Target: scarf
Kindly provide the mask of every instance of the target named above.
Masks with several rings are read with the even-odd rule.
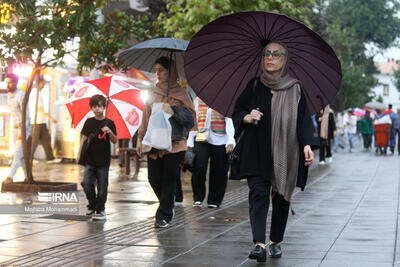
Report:
[[[273,167],[272,177],[271,182],[273,191],[277,192],[284,197],[285,200],[289,202],[293,193],[296,184],[298,173],[300,150],[297,135],[297,120],[298,104],[300,100],[301,92],[299,81],[293,78],[288,74],[289,56],[288,51],[284,45],[280,44],[286,51],[285,62],[278,78],[276,78],[265,70],[264,63],[264,59],[262,56],[262,73],[259,80],[274,93],[271,102],[271,136]]]
[[[331,110],[328,104],[324,109],[323,112],[321,124],[320,131],[320,136],[321,138],[326,140],[328,139],[328,135],[329,119],[329,115],[331,112]]]

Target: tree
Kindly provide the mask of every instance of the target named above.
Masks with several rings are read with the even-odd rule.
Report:
[[[14,25],[0,24],[0,59],[4,61],[12,58],[19,62],[33,64],[33,70],[28,82],[23,102],[22,133],[24,157],[27,169],[28,182],[33,183],[31,155],[28,155],[25,130],[26,112],[27,104],[35,76],[43,69],[49,66],[61,65],[66,54],[78,52],[79,69],[86,67],[93,68],[98,63],[118,64],[115,55],[118,50],[127,47],[127,41],[133,39],[142,40],[150,38],[149,25],[148,21],[145,17],[134,18],[118,11],[106,17],[103,24],[98,18],[99,10],[107,4],[108,0],[13,0],[1,1],[1,3],[11,5],[14,19]],[[76,41],[76,37],[80,38],[80,45],[78,51],[68,50],[67,42]]]
[[[398,91],[400,92],[400,69],[398,69],[398,70],[394,72],[394,76],[395,78],[394,83]]]
[[[374,65],[373,56],[366,56],[366,51],[365,44],[372,43],[383,49],[389,47],[395,43],[396,37],[400,35],[400,19],[395,15],[399,10],[399,6],[398,1],[386,0],[317,0],[312,12],[308,14],[310,22],[314,25],[314,29],[333,47],[341,62],[343,75],[342,86],[337,96],[332,105],[336,110],[341,110],[345,108],[359,106],[370,100],[370,91],[377,84],[377,80],[373,76],[377,71]]]
[[[304,15],[312,5],[315,0],[290,0],[286,1],[276,0],[267,1],[261,0],[176,0],[178,1],[167,0],[167,7],[169,14],[160,13],[158,23],[156,26],[167,35],[174,35],[175,38],[189,39],[205,25],[220,16],[242,11],[262,10],[272,12],[281,13],[308,23],[307,16]]]

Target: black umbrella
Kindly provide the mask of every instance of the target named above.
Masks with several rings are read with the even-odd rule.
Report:
[[[321,37],[302,23],[283,15],[259,11],[252,12],[241,12],[221,17],[204,26],[191,40],[185,54],[185,69],[186,77],[190,85],[199,97],[212,108],[227,116],[231,115],[237,98],[242,93],[250,79],[261,74],[261,66],[262,52],[265,45],[272,41],[283,43],[288,49],[290,54],[289,71],[291,76],[300,80],[302,84],[309,108],[311,113],[316,113],[332,101],[339,89],[342,75],[340,63],[333,50]]]
[[[118,60],[129,66],[142,70],[150,72],[155,72],[154,67],[154,62],[159,58],[164,56],[174,60],[176,63],[179,77],[183,77],[184,73],[183,68],[184,62],[183,58],[184,54],[189,42],[185,40],[178,39],[172,38],[156,38],[139,43],[130,48],[123,51],[118,55]],[[169,89],[169,77],[168,79],[168,87]],[[167,90],[167,96],[168,94],[168,89]]]

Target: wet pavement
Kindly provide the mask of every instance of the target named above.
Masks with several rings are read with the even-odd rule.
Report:
[[[284,241],[282,245],[283,255],[281,259],[268,259],[264,265],[247,259],[247,255],[252,246],[251,232],[248,217],[247,186],[245,181],[230,181],[223,204],[220,209],[198,208],[192,207],[192,198],[189,175],[184,178],[184,207],[175,207],[175,216],[169,229],[153,229],[157,201],[146,179],[145,161],[138,175],[125,176],[115,160],[111,166],[109,193],[106,209],[107,221],[91,221],[84,217],[86,201],[83,192],[79,193],[79,215],[72,216],[26,215],[0,215],[0,262],[2,266],[200,266],[361,266],[400,266],[398,222],[400,188],[400,159],[398,155],[377,156],[372,152],[357,151],[351,154],[342,151],[334,154],[334,162],[325,166],[313,165],[305,192],[296,191],[291,203],[296,215],[290,215]],[[77,165],[68,163],[56,164],[39,163],[33,168],[36,180],[80,182],[83,168]],[[34,195],[24,194],[0,194],[0,202],[12,199],[18,202],[30,200]],[[0,168],[0,174],[6,171]]]

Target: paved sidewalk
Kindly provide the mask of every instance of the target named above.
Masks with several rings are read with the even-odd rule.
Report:
[[[158,230],[153,228],[154,214],[157,205],[155,197],[145,178],[145,167],[136,180],[120,174],[118,168],[113,164],[110,179],[110,191],[107,207],[108,218],[106,222],[79,221],[71,219],[61,220],[41,215],[32,217],[4,215],[0,216],[0,260],[4,265],[27,266],[234,266],[259,266],[256,262],[246,259],[251,246],[251,232],[248,218],[247,187],[246,182],[230,181],[223,205],[220,209],[193,208],[189,183],[184,186],[184,206],[175,208],[175,216],[170,228]],[[291,204],[297,215],[290,215],[285,238],[282,244],[283,255],[282,259],[268,259],[265,266],[400,266],[400,260],[398,227],[400,162],[400,156],[376,156],[372,153],[357,152],[353,153],[334,153],[334,161],[328,166],[313,166],[306,192],[296,191]],[[71,164],[59,164],[53,167],[40,162],[43,166],[36,176],[57,178],[66,181],[79,181],[79,167]],[[82,192],[80,197],[81,215],[85,212],[85,200]]]

